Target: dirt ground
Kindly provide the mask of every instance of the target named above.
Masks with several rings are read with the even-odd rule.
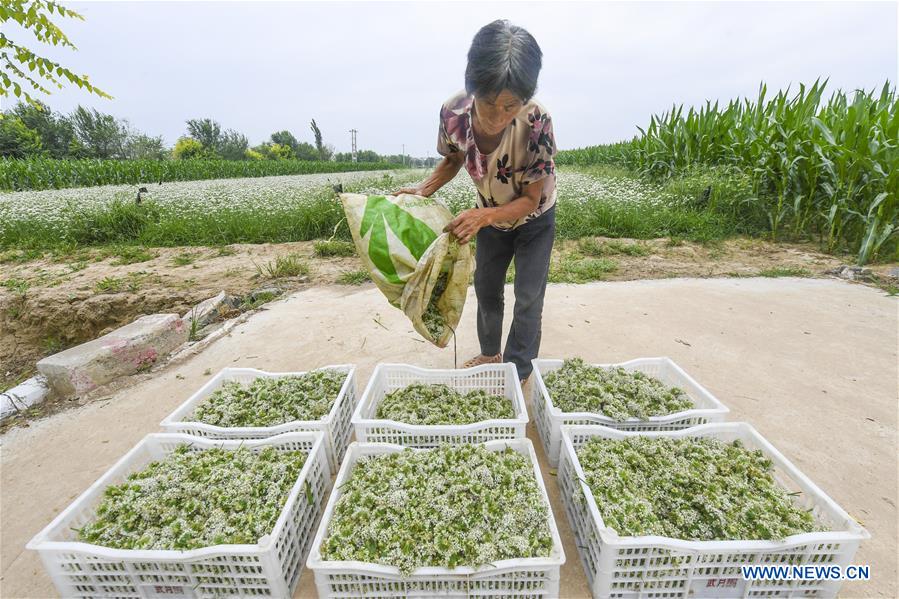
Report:
[[[289,290],[334,283],[345,273],[358,271],[362,265],[356,257],[315,257],[312,242],[201,247],[149,248],[140,257],[107,249],[83,250],[70,254],[27,259],[23,252],[19,261],[12,251],[0,258],[0,390],[4,390],[35,374],[34,363],[44,356],[97,337],[130,322],[140,315],[164,312],[184,313],[193,305],[224,290],[233,295],[242,295],[256,288],[274,285]],[[644,242],[617,239],[608,246],[603,238],[595,238],[604,251],[603,260],[614,265],[613,272],[593,272],[588,277],[606,280],[628,280],[676,277],[773,276],[788,274],[817,277],[842,262],[839,258],[820,253],[811,245],[775,244],[755,239],[735,239],[707,245],[661,239]],[[259,272],[278,259],[294,253],[310,267],[309,276],[275,278]],[[577,243],[558,241],[554,261],[557,266],[563,254],[580,255]],[[37,417],[55,412],[66,404],[49,402],[34,410]],[[893,264],[873,267],[884,272]]]
[[[871,566],[872,581],[844,584],[841,597],[897,597],[897,583],[897,318],[897,301],[878,289],[834,280],[787,278],[676,279],[549,286],[546,299],[541,357],[581,356],[591,362],[615,362],[643,356],[669,356],[731,408],[731,419],[749,422],[830,496],[871,532],[853,561]],[[159,422],[218,370],[227,366],[248,366],[274,371],[303,370],[336,363],[355,362],[360,393],[377,362],[403,362],[448,369],[454,365],[453,347],[441,350],[422,342],[399,311],[388,306],[377,290],[370,285],[358,288],[330,286],[305,289],[270,304],[193,357],[129,378],[116,388],[96,390],[85,405],[7,432],[2,438],[2,539],[0,553],[3,597],[51,597],[56,595],[36,553],[24,550],[24,544],[146,434],[159,430]],[[588,597],[586,581],[559,498],[556,481],[543,459],[543,449],[531,425],[527,430],[537,452],[566,554],[560,593],[565,597]],[[473,292],[458,331],[459,362],[477,352]],[[315,598],[313,575],[304,569],[295,597]],[[507,302],[507,327],[513,305]]]

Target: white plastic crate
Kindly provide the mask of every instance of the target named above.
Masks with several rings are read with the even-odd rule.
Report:
[[[811,580],[799,581],[751,581],[742,579],[742,565],[838,565],[844,568],[851,563],[861,541],[870,537],[869,533],[854,520],[746,422],[707,424],[677,431],[637,432],[621,431],[601,426],[562,426],[563,443],[558,478],[562,499],[594,598],[651,598],[680,599],[691,597],[835,597],[840,587],[840,581]],[[760,449],[773,462],[775,479],[788,491],[797,493],[796,502],[813,513],[830,531],[792,535],[780,541],[743,540],[715,541],[688,541],[659,536],[621,536],[606,526],[575,452],[592,437],[620,439],[635,435],[655,437],[713,437],[729,442],[739,439],[747,449]]]
[[[404,578],[396,567],[356,561],[326,561],[322,559],[320,550],[337,501],[341,497],[343,484],[348,479],[359,456],[378,455],[402,451],[405,447],[395,444],[351,443],[340,470],[320,524],[306,566],[314,572],[319,599],[354,597],[390,598],[405,597],[425,598],[430,597],[460,599],[496,597],[545,598],[555,599],[559,596],[560,568],[566,559],[533,447],[528,439],[490,441],[483,445],[490,451],[501,451],[508,447],[527,457],[533,466],[535,476],[548,511],[548,521],[553,543],[550,557],[501,560],[480,568],[462,567],[451,569],[439,567],[420,567]]]
[[[638,371],[658,379],[667,385],[679,387],[692,399],[695,408],[662,416],[653,416],[646,420],[631,419],[621,422],[597,413],[587,412],[563,412],[554,405],[543,378],[548,373],[558,369],[564,364],[562,359],[532,359],[534,379],[531,397],[538,432],[549,463],[553,467],[557,466],[561,444],[560,426],[565,425],[580,425],[599,424],[620,430],[645,431],[677,430],[705,423],[724,421],[729,410],[707,390],[670,359],[666,357],[636,359],[616,364],[594,364],[600,367],[622,367],[630,371]]]
[[[482,365],[466,369],[428,369],[402,364],[380,364],[376,366],[352,418],[357,442],[395,443],[409,447],[425,448],[438,446],[442,443],[479,443],[500,439],[525,438],[528,416],[523,395],[515,366],[511,363]],[[413,425],[376,417],[377,409],[386,394],[414,383],[435,384],[443,383],[462,393],[474,390],[483,390],[489,393],[503,396],[512,402],[515,418],[487,420],[463,425]]]
[[[232,441],[205,439],[182,434],[149,434],[30,541],[25,547],[38,552],[61,597],[91,599],[102,597],[154,599],[194,599],[210,597],[265,597],[282,598],[292,596],[330,485],[330,475],[321,432],[285,433],[268,439]],[[216,447],[235,449],[242,446],[255,450],[274,445],[279,451],[306,451],[308,456],[271,533],[260,538],[257,544],[218,545],[185,551],[167,550],[138,550],[107,548],[78,541],[74,531],[92,520],[108,486],[124,482],[128,475],[169,454],[177,447],[186,444],[196,451]]]
[[[335,369],[346,373],[346,379],[328,415],[318,420],[292,421],[269,427],[223,427],[190,420],[197,406],[225,383],[233,381],[246,385],[258,378],[278,378],[303,375],[307,372],[293,372],[275,373],[249,368],[224,368],[215,375],[201,388],[159,424],[165,432],[182,433],[215,439],[260,439],[295,431],[321,431],[325,434],[324,442],[332,475],[338,469],[352,432],[351,419],[356,401],[355,365],[328,365],[319,369]]]

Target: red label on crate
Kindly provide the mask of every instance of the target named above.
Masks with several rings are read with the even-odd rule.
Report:
[[[160,583],[146,584],[141,586],[142,596],[146,599],[196,599],[196,595],[190,587]]]
[[[690,590],[690,596],[695,597],[711,598],[726,597],[739,597],[743,596],[743,590],[747,582],[741,578],[710,578],[706,579],[693,580]]]

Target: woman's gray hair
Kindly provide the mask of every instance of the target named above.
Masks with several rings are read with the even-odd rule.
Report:
[[[524,28],[513,25],[507,20],[496,20],[480,29],[474,37],[468,55],[468,62],[465,74],[465,85],[467,93],[472,94],[480,98],[494,97],[504,90],[508,90],[526,103],[535,95],[538,77],[542,64],[542,52],[534,37]]]

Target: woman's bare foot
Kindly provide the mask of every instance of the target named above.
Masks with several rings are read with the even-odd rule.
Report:
[[[480,354],[463,363],[462,368],[468,368],[485,364],[502,363],[502,354],[497,354],[493,356],[487,356]]]

